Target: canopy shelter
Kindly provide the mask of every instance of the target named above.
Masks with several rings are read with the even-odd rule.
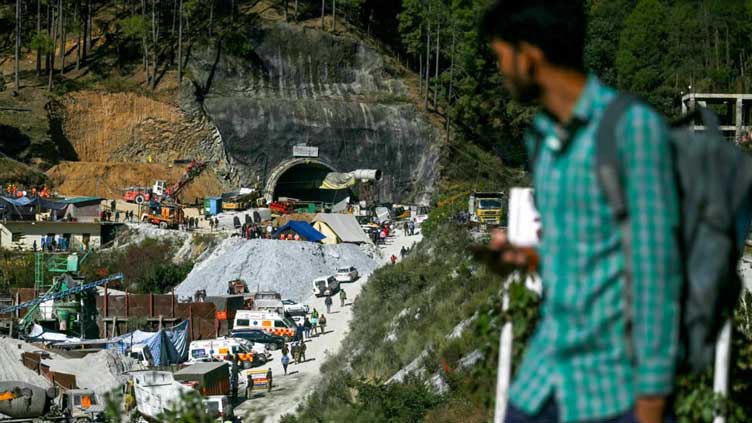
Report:
[[[282,234],[294,233],[300,236],[301,240],[313,242],[320,242],[326,238],[323,234],[316,230],[310,223],[303,221],[290,221],[275,231],[274,235],[275,238]]]
[[[370,238],[363,230],[355,217],[349,214],[333,214],[319,213],[314,217],[313,222],[314,228],[326,236],[323,243],[327,244],[346,243],[362,244],[371,242]]]

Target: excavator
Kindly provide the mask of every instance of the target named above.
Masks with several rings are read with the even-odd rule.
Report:
[[[165,229],[172,229],[176,228],[185,221],[185,215],[183,210],[179,203],[179,196],[185,188],[207,168],[208,162],[193,159],[186,169],[181,179],[171,186],[167,188],[164,181],[156,181],[154,189],[154,195],[149,202],[149,211],[141,216],[141,221],[151,223]]]

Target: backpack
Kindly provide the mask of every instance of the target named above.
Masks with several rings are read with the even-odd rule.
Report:
[[[741,292],[741,282],[737,269],[749,229],[751,213],[750,203],[752,188],[752,158],[733,143],[724,140],[719,128],[718,118],[709,110],[698,107],[693,113],[673,124],[670,138],[679,203],[681,224],[679,237],[684,275],[684,281],[681,300],[681,360],[678,367],[680,371],[700,372],[708,368],[713,361],[716,340],[724,323],[731,317]],[[620,227],[624,254],[628,258],[631,251],[628,214],[621,168],[614,139],[617,124],[626,111],[640,100],[628,95],[618,95],[607,107],[596,135],[596,175],[614,216]],[[628,350],[633,351],[631,332],[631,311],[632,297],[631,262],[627,258],[625,300],[627,308]],[[687,125],[697,119],[705,125],[705,132],[695,132]]]

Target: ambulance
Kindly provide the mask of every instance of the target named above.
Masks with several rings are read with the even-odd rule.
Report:
[[[296,323],[290,319],[275,313],[261,311],[239,310],[236,313],[233,328],[234,331],[252,329],[260,329],[275,335],[282,336],[287,341],[295,337],[297,328]]]
[[[240,360],[242,368],[252,368],[256,353],[253,350],[253,344],[248,341],[240,339],[228,337],[214,339],[193,341],[189,344],[189,355],[188,364],[193,364],[198,362],[213,361],[227,361],[227,356],[230,355],[234,358],[236,355]]]

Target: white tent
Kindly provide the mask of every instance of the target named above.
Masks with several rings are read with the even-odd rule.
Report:
[[[319,213],[314,218],[312,224],[317,230],[326,236],[326,239],[322,242],[326,244],[347,243],[353,243],[357,244],[366,243],[371,243],[370,239],[360,226],[357,220],[353,215],[347,214],[331,214]]]

